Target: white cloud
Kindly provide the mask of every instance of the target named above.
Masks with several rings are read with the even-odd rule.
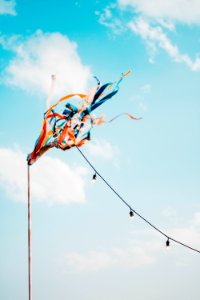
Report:
[[[141,91],[144,93],[150,93],[151,91],[151,85],[150,84],[146,84],[141,87]]]
[[[159,19],[156,20],[158,24],[159,24],[164,28],[165,28],[170,31],[174,32],[176,31],[174,23],[170,21],[159,18]]]
[[[133,8],[137,12],[143,15],[157,19],[162,18],[189,24],[193,23],[200,24],[200,0],[169,0],[165,1],[157,0],[117,0],[121,7],[126,7],[128,6]]]
[[[14,16],[16,15],[16,11],[15,8],[16,4],[15,0],[6,1],[4,0],[0,0],[0,15],[10,15]]]
[[[160,235],[156,231],[146,228],[142,230],[133,230],[126,243],[123,247],[108,248],[103,250],[92,250],[84,253],[76,252],[67,253],[62,260],[62,264],[67,270],[72,269],[76,272],[97,272],[102,270],[114,268],[127,269],[144,268],[156,263],[168,257],[171,260],[173,260],[177,267],[184,267],[191,264],[194,256],[191,250],[183,247],[172,241],[170,241],[170,247],[165,247],[166,238]],[[170,236],[188,245],[197,249],[200,249],[200,211],[194,214],[191,220],[186,221],[184,226],[171,226],[163,231]]]
[[[173,237],[174,237],[178,240],[190,246],[195,248],[200,249],[200,228],[199,226],[195,226],[194,222],[192,225],[183,227],[176,227],[172,228],[169,230],[169,234]],[[180,245],[179,247],[181,247]],[[188,251],[190,251],[189,249]],[[178,245],[177,246],[178,248]]]
[[[119,152],[119,150],[110,143],[107,141],[103,139],[95,139],[89,143],[85,145],[85,149],[87,149],[87,153],[88,151],[90,155],[96,157],[101,157],[108,160],[112,159],[116,159],[117,156]]]
[[[45,202],[50,205],[56,204],[81,203],[85,202],[85,183],[84,176],[86,173],[86,169],[78,167],[71,167],[59,159],[45,156],[40,160],[38,160],[36,164],[30,167],[31,175],[31,194],[33,199],[38,201]],[[13,199],[20,201],[26,201],[27,195],[27,168],[26,155],[18,149],[0,148],[0,182],[1,188],[5,190]]]
[[[71,266],[75,271],[82,272],[95,272],[100,271],[104,269],[111,268],[123,268],[128,269],[141,267],[146,265],[150,265],[154,262],[154,258],[147,252],[141,247],[136,246],[128,249],[119,248],[111,249],[107,251],[91,251],[83,254],[81,253],[70,253],[66,254],[65,258],[65,262],[67,266]]]
[[[200,227],[200,212],[196,212],[198,213],[195,213],[194,219],[192,223],[193,225],[198,226]]]
[[[191,70],[195,71],[199,71],[200,69],[200,57],[197,57],[193,62],[192,59],[186,54],[182,54],[177,46],[173,44],[164,32],[160,26],[151,26],[147,21],[142,18],[138,18],[134,21],[130,21],[128,25],[132,32],[133,32],[138,35],[147,43],[148,47],[154,50],[158,48],[160,48],[164,50],[175,62],[179,63],[183,63],[188,66]]]
[[[77,253],[68,253],[65,258],[66,260],[66,264],[70,266],[74,269],[79,272],[83,272],[88,271],[86,272],[98,271],[105,268],[111,263],[111,259],[113,259],[107,253],[94,251],[95,252],[90,252],[85,254]]]
[[[187,245],[200,250],[200,212],[196,212],[192,217],[190,220],[186,220],[183,225],[178,225],[168,227],[170,228],[165,229],[165,232],[171,237]],[[188,260],[188,264],[191,261],[192,257],[192,253],[190,249],[182,247],[182,246],[172,241],[171,242],[171,248],[170,246],[171,254],[177,255],[178,253],[177,264],[178,264],[182,262],[183,258],[184,257],[179,254],[181,254],[185,255],[186,251],[190,256],[190,260]],[[178,223],[180,224],[180,220],[182,219],[176,212],[172,207],[171,209],[167,209],[164,211],[169,213],[165,215],[167,216],[170,223],[176,218],[176,224]]]
[[[152,88],[150,84],[147,83],[140,87],[139,93],[138,94],[136,93],[133,95],[132,95],[130,100],[136,104],[134,105],[138,104],[137,105],[142,112],[142,113],[147,111],[148,109],[148,96],[151,92]]]
[[[177,219],[177,212],[174,208],[170,207],[166,208],[165,208],[162,213],[164,217],[165,216],[167,218],[175,218],[176,217]]]
[[[117,4],[108,5],[102,12],[98,12],[99,18],[99,23],[111,29],[114,34],[124,33],[128,28],[135,34],[139,35],[145,42],[148,51],[150,63],[154,63],[155,56],[159,48],[163,49],[176,63],[183,63],[193,71],[200,71],[200,58],[198,54],[193,60],[189,54],[181,52],[176,44],[171,41],[166,32],[172,31],[170,32],[172,33],[176,32],[175,21],[179,21],[188,24],[195,23],[200,24],[200,4],[199,0],[174,0],[165,1],[155,0],[151,1],[147,0],[118,0]],[[126,15],[128,11],[130,15]]]
[[[141,100],[138,105],[140,106],[138,107],[142,110],[140,111],[146,112],[148,110],[148,106]]]
[[[82,92],[82,93],[86,91],[88,81],[91,75],[90,68],[82,63],[77,51],[77,44],[69,39],[68,37],[59,33],[44,33],[38,30],[36,33],[31,36],[25,37],[17,36],[13,36],[9,38],[5,37],[1,37],[0,42],[5,49],[13,52],[14,56],[7,65],[3,77],[3,82],[10,85],[17,87],[29,92],[47,95],[50,87],[50,78],[52,74],[56,74],[56,89],[63,97],[63,93],[76,92],[74,93]]]
[[[95,12],[98,17],[99,15],[99,23],[111,29],[115,34],[119,34],[123,32],[125,29],[125,28],[122,21],[120,19],[113,16],[113,10],[117,9],[116,8],[116,4],[110,4],[104,8],[102,12],[97,11]]]

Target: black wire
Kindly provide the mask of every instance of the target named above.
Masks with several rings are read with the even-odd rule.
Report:
[[[164,236],[169,240],[174,241],[174,242],[187,248],[198,253],[200,253],[200,250],[196,249],[173,238],[168,235],[154,225],[139,213],[130,206],[118,193],[105,179],[97,170],[83,153],[79,148],[79,147],[76,146],[77,149],[82,156],[94,171],[102,180],[117,196],[125,205],[139,217],[150,226],[162,235]]]

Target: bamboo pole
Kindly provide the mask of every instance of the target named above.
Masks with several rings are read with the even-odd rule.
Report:
[[[30,189],[30,167],[28,164],[28,284],[29,300],[32,300],[32,239],[31,222],[31,217],[32,219],[31,210],[31,206]]]

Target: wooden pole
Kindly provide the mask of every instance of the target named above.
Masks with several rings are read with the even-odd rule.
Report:
[[[32,239],[31,222],[31,217],[32,219],[31,210],[31,206],[30,189],[30,167],[28,164],[28,284],[29,300],[32,300]]]

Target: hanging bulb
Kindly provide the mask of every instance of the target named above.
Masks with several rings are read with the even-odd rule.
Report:
[[[92,178],[92,182],[95,183],[97,178],[97,174],[95,173]]]
[[[131,210],[130,209],[129,216],[132,217],[134,216],[134,212]]]
[[[170,245],[170,239],[168,238],[166,242],[166,247],[169,247]]]

